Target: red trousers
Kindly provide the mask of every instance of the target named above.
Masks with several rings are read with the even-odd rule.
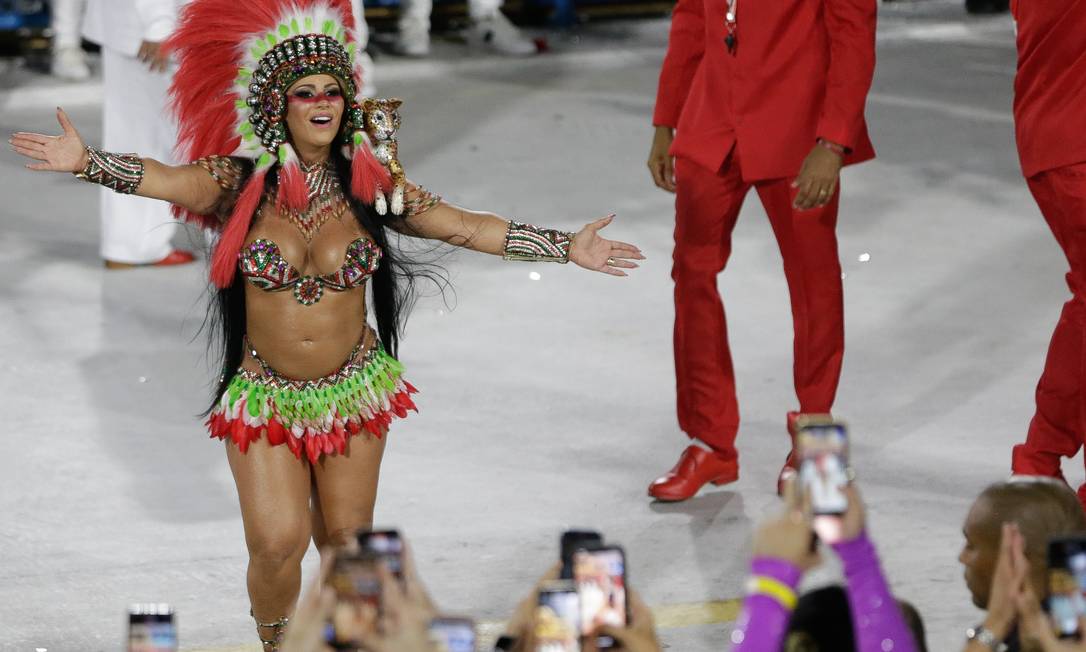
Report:
[[[736,457],[735,440],[740,422],[732,360],[727,339],[724,308],[716,277],[726,267],[732,248],[731,235],[747,192],[753,185],[767,213],[780,250],[790,294],[794,329],[794,382],[801,412],[829,413],[834,400],[840,374],[844,348],[842,280],[835,231],[838,196],[822,208],[802,212],[791,208],[795,192],[790,186],[792,179],[744,182],[736,150],[715,173],[682,157],[676,159],[676,222],[672,277],[675,283],[674,351],[677,381],[678,417],[682,431],[728,457]]]
[[[1015,447],[1012,456],[1012,468],[1015,473],[1060,477],[1060,457],[1073,457],[1082,445],[1086,430],[1084,422],[1086,394],[1086,347],[1083,342],[1086,337],[1086,162],[1042,172],[1028,179],[1029,187],[1045,219],[1067,258],[1070,268],[1066,278],[1072,297],[1064,306],[1051,340],[1044,369],[1036,390],[1036,412],[1030,424],[1025,443]]]

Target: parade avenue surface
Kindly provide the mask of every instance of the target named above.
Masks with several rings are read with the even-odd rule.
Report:
[[[510,263],[465,251],[425,250],[453,279],[443,298],[434,290],[414,308],[399,355],[419,393],[419,413],[393,425],[382,471],[375,524],[400,528],[413,544],[423,577],[442,608],[497,626],[556,557],[559,533],[568,526],[593,526],[627,549],[630,582],[657,611],[664,646],[684,652],[724,650],[748,565],[752,525],[777,506],[775,479],[788,449],[784,413],[797,407],[791,383],[792,325],[780,256],[762,208],[751,194],[735,232],[734,255],[721,279],[741,400],[740,481],[679,504],[653,504],[644,492],[688,443],[677,427],[671,353],[673,197],[653,187],[645,165],[657,76],[666,45],[667,19],[592,24],[551,38],[551,53],[525,61],[466,55],[458,44],[439,43],[431,60],[377,60],[378,94],[404,98],[401,157],[409,177],[458,204],[569,230],[614,211],[618,217],[604,234],[639,245],[649,259],[627,279],[578,272],[573,266]],[[870,528],[896,595],[914,603],[925,617],[931,650],[954,650],[976,618],[957,560],[965,511],[982,487],[1009,474],[1011,446],[1024,438],[1049,336],[1066,295],[1065,262],[1030,196],[1017,164],[1010,111],[1015,53],[1010,17],[967,17],[958,1],[885,3],[880,14],[878,68],[866,111],[878,159],[846,170],[838,231],[846,301],[846,356],[835,412],[851,424],[853,461],[870,513]],[[105,272],[97,253],[97,190],[66,175],[31,174],[7,148],[1,156],[0,392],[7,453],[0,458],[0,650],[116,650],[124,638],[126,607],[132,602],[170,602],[177,612],[183,650],[256,650],[244,581],[246,552],[237,500],[221,442],[209,440],[200,420],[217,373],[204,353],[205,262],[176,268]],[[63,105],[89,142],[100,140],[100,85],[61,83],[11,69],[0,93],[0,130],[55,131],[53,106]],[[1064,467],[1074,487],[1084,473],[1078,458]],[[203,234],[188,229],[178,243],[202,248]],[[830,565],[806,580],[811,585],[836,577]],[[318,557],[312,549],[306,563],[307,583]]]

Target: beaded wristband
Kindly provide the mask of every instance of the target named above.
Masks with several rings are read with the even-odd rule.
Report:
[[[788,585],[773,578],[764,576],[753,576],[748,581],[746,587],[748,595],[764,595],[774,600],[787,610],[792,611],[797,603],[797,596],[795,591]]]
[[[503,250],[503,259],[513,261],[530,261],[568,263],[573,234],[552,229],[545,229],[514,221],[510,221]]]
[[[132,194],[137,190],[142,181],[144,174],[144,163],[136,153],[117,154],[106,152],[87,146],[88,163],[82,171],[73,173],[76,177],[85,181],[98,184],[122,194]]]

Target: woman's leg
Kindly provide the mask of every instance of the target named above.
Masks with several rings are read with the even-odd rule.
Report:
[[[344,544],[355,531],[372,525],[381,462],[385,445],[385,437],[379,438],[364,434],[350,438],[345,454],[325,456],[312,467],[316,483],[315,503],[319,503],[325,534],[332,544]]]
[[[241,453],[233,443],[227,442],[227,454],[238,492],[249,556],[247,584],[254,617],[258,623],[272,623],[291,614],[300,589],[301,575],[301,561],[308,547],[311,532],[309,506],[311,475],[309,465],[303,460],[296,459],[287,446],[270,446],[262,439],[250,445],[247,453]],[[277,633],[274,628],[259,628],[261,639],[274,639]]]

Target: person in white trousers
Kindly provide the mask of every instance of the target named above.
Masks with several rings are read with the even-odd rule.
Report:
[[[468,0],[468,8],[471,25],[468,36],[471,43],[504,55],[517,56],[529,56],[538,53],[537,45],[522,34],[501,12],[502,0]],[[430,20],[434,0],[401,0],[398,25],[399,37],[395,47],[396,52],[403,55],[420,57],[428,55],[430,50]]]
[[[176,139],[176,127],[168,109],[167,94],[173,68],[160,46],[174,30],[183,0],[88,0],[83,31],[84,38],[101,45],[104,91],[102,147],[108,151],[137,152],[167,162],[173,162],[172,150]],[[194,256],[189,252],[172,249],[171,240],[178,226],[167,204],[146,198],[119,195],[101,187],[101,253],[107,268],[118,269],[149,265],[163,266],[193,262]]]
[[[360,90],[363,97],[375,97],[376,91],[374,76],[374,63],[367,51],[369,36],[369,30],[364,11],[364,6],[362,0],[351,0],[352,13],[355,19],[355,35],[358,46],[358,53],[355,57],[362,69],[362,86]]]
[[[54,76],[71,81],[83,81],[91,76],[81,44],[80,26],[84,8],[84,0],[53,0],[51,8],[51,24],[54,35],[52,50],[51,72]]]

